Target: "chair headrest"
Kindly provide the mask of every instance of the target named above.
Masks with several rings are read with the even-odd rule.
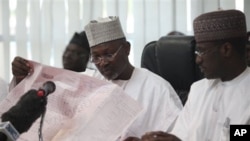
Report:
[[[156,44],[155,48],[156,60],[159,72],[160,75],[165,79],[170,82],[174,89],[179,90],[189,90],[191,85],[194,81],[198,80],[201,78],[201,74],[195,62],[195,53],[194,55],[195,48],[194,37],[192,36],[164,36],[159,39]]]
[[[144,47],[141,58],[141,66],[142,68],[146,68],[152,72],[157,73],[155,74],[159,74],[159,71],[157,66],[156,59],[155,49],[156,43],[158,41],[153,41],[151,42],[150,42]]]

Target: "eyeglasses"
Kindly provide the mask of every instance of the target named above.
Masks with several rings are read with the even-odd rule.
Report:
[[[207,54],[211,52],[214,52],[216,50],[212,49],[209,49],[205,50],[196,50],[195,53],[197,56],[202,57]]]
[[[197,47],[195,52],[194,52],[197,56],[202,57],[208,54],[213,52],[218,51],[218,49],[223,45],[219,44],[212,44],[214,45],[210,45],[210,46],[205,48],[201,48]]]
[[[197,56],[202,57],[211,51],[207,50],[203,51],[199,50],[196,50],[195,53]]]
[[[111,54],[106,54],[101,56],[95,57],[92,56],[91,61],[92,62],[96,64],[100,64],[102,60],[103,61],[110,61],[108,62],[112,61],[113,61],[113,60],[117,55],[123,46],[124,45],[120,45],[120,46],[115,53]]]
[[[201,51],[197,51],[196,49],[195,53],[197,56],[201,57],[207,52]]]

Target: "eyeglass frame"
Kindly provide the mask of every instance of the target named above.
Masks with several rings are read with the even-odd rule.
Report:
[[[197,51],[197,49],[194,53],[198,56],[201,57],[205,54],[207,53],[205,52]]]
[[[194,52],[197,56],[202,57],[211,51],[212,50],[205,50],[203,51],[199,50],[195,50],[195,52]],[[216,47],[220,46],[221,45],[217,45]]]
[[[124,45],[120,45],[116,52],[103,55],[96,57],[93,58],[93,56],[91,56],[91,62],[95,64],[99,64],[103,61],[109,61],[107,62],[113,61],[113,60],[117,55],[123,46]]]

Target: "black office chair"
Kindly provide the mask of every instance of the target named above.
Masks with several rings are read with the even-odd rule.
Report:
[[[157,41],[153,41],[151,42],[150,42],[144,47],[141,59],[141,66],[142,68],[146,68],[152,72],[157,73],[155,74],[159,74],[159,72],[156,60],[155,46]]]
[[[141,60],[142,60],[141,67],[144,67],[161,76],[169,82],[173,87],[176,91],[180,98],[183,104],[185,104],[191,84],[199,79],[203,78],[202,74],[197,66],[195,62],[195,55],[194,53],[195,49],[194,36],[162,36],[158,41],[152,42],[146,45],[143,52]]]

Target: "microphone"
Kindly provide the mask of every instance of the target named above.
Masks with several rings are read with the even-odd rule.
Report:
[[[44,114],[46,110],[47,100],[47,96],[51,93],[55,91],[55,85],[52,81],[48,81],[43,84],[43,86],[38,90],[32,89],[27,92],[22,96],[21,97],[17,103],[6,112],[2,114],[1,118],[3,123],[0,124],[0,141],[15,141],[18,136],[24,132],[26,132],[39,117]],[[15,129],[20,134],[16,134]],[[14,127],[12,128],[6,128],[8,127]]]
[[[47,97],[49,94],[54,92],[56,88],[56,87],[55,83],[51,81],[48,81],[44,83],[42,87],[42,88],[39,89],[37,94],[39,94],[37,95],[42,97],[43,96]]]
[[[1,118],[3,123],[9,121],[19,133],[20,134],[27,131],[32,125],[35,120],[40,117],[41,114],[45,111],[47,102],[47,97],[39,97],[37,94],[37,90],[31,89],[33,90],[30,90],[21,97],[17,103],[6,112],[2,114]]]

